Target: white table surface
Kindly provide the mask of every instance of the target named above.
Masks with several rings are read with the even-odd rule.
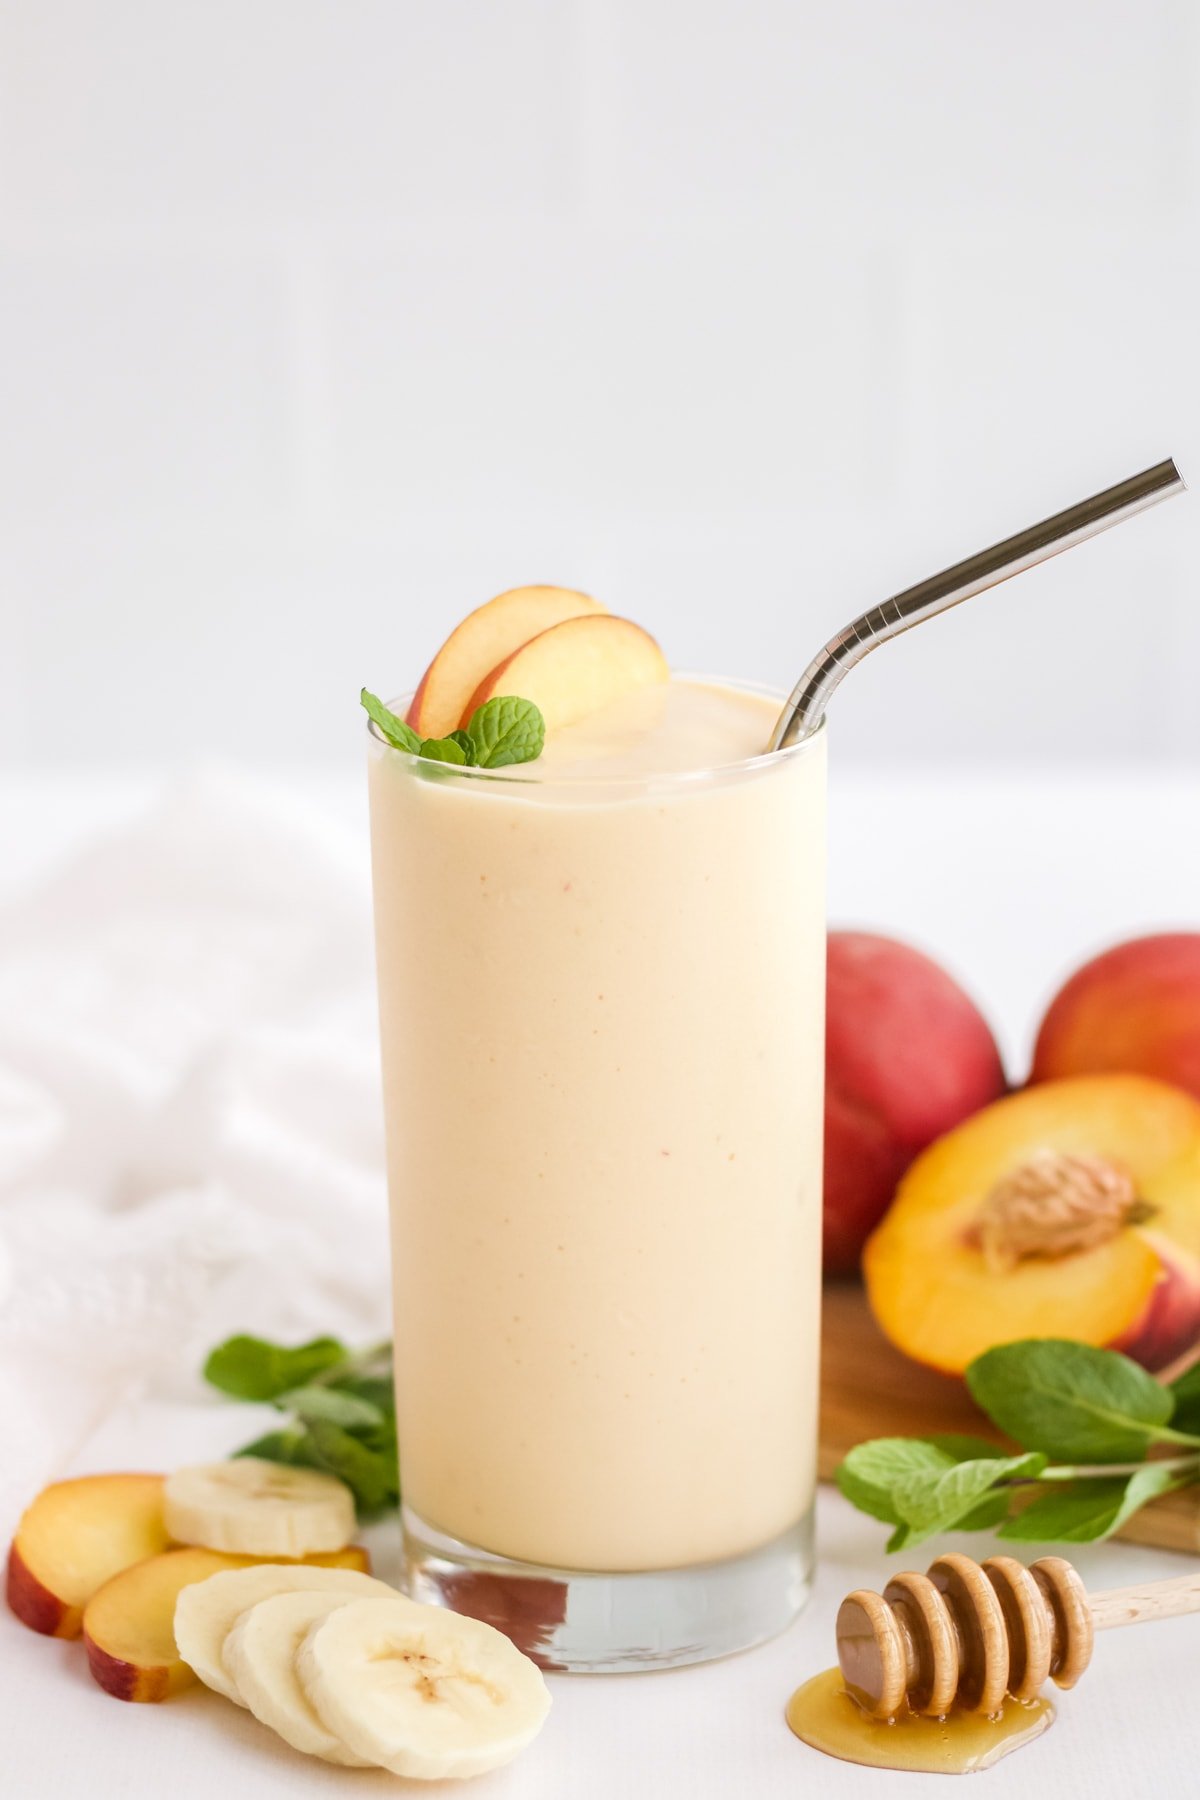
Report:
[[[1069,968],[1099,943],[1142,929],[1200,923],[1199,782],[1175,775],[1040,779],[943,773],[875,778],[834,772],[830,915],[906,935],[938,951],[988,1006],[1018,1074],[1040,1003]],[[808,1794],[855,1800],[896,1787],[902,1794],[944,1791],[940,1777],[886,1775],[822,1759],[792,1738],[781,1716],[791,1688],[831,1661],[833,1615],[845,1590],[886,1579],[882,1529],[825,1489],[819,1498],[820,1558],[815,1594],[806,1614],[776,1643],[709,1667],[648,1676],[553,1679],[554,1709],[542,1738],[516,1765],[471,1785],[479,1800],[711,1800]],[[37,1638],[0,1609],[0,1793],[15,1800],[138,1800],[142,1797],[367,1795],[402,1786],[387,1776],[337,1770],[288,1752],[244,1714],[200,1690],[161,1706],[121,1706],[92,1684],[79,1645]],[[1026,1794],[1111,1800],[1195,1793],[1200,1740],[1194,1707],[1200,1619],[1181,1619],[1101,1637],[1092,1671],[1078,1691],[1062,1698],[1059,1721],[1044,1740],[982,1777],[995,1800]],[[3,888],[22,887],[96,829],[131,816],[152,790],[149,782],[70,778],[0,781]],[[108,1418],[75,1457],[72,1471],[178,1463],[220,1453],[253,1433],[252,1409],[147,1401]],[[1091,1586],[1121,1585],[1185,1572],[1185,1559],[1131,1546],[1080,1547],[1075,1559]],[[351,830],[362,828],[358,782],[308,785],[313,804],[343,813]],[[380,1526],[369,1534],[382,1575],[395,1565],[394,1531]]]

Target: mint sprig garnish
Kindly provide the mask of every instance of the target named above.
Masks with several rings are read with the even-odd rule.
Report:
[[[1169,1387],[1122,1354],[1063,1339],[1028,1339],[990,1349],[969,1365],[965,1376],[973,1398],[995,1425],[1023,1446],[1015,1456],[981,1439],[954,1437],[876,1439],[854,1447],[835,1474],[840,1490],[857,1508],[895,1527],[887,1549],[899,1551],[943,1530],[997,1529],[1001,1538],[1024,1542],[1091,1541],[1108,1537],[1152,1497],[1200,1482],[1200,1437],[1182,1426],[1197,1427],[1197,1377],[1190,1371]],[[1173,1452],[1146,1460],[1151,1449]]]
[[[337,1339],[321,1338],[292,1348],[241,1334],[216,1347],[207,1360],[203,1373],[210,1383],[232,1399],[271,1404],[288,1417],[287,1424],[242,1447],[237,1455],[326,1470],[342,1479],[353,1490],[360,1515],[368,1516],[397,1506],[399,1495],[394,1397],[391,1376],[391,1345],[385,1342],[355,1354]]]
[[[544,747],[545,723],[539,708],[533,702],[517,697],[497,696],[477,708],[465,729],[457,729],[444,737],[422,739],[408,724],[388,709],[378,697],[362,688],[360,702],[389,744],[410,754],[451,765],[500,768],[537,759]]]

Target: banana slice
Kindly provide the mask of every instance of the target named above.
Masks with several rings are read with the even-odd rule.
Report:
[[[551,1702],[541,1671],[499,1632],[478,1620],[399,1599],[352,1601],[312,1625],[297,1654],[295,1668],[303,1689],[324,1726],[355,1753],[401,1776],[417,1779],[463,1778],[494,1769],[511,1760],[540,1731]]]
[[[225,1640],[222,1655],[224,1668],[242,1701],[256,1717],[297,1750],[350,1768],[370,1766],[367,1759],[354,1753],[323,1725],[301,1686],[294,1667],[296,1654],[312,1626],[355,1597],[324,1592],[297,1591],[280,1593],[259,1601],[238,1618]],[[394,1591],[379,1583],[384,1597],[395,1598]]]
[[[356,1530],[353,1494],[346,1485],[330,1474],[246,1457],[218,1463],[181,1469],[167,1477],[162,1497],[167,1534],[178,1543],[198,1545],[215,1550],[261,1556],[297,1557],[342,1549]]]
[[[220,1572],[180,1590],[174,1617],[175,1640],[180,1657],[206,1685],[239,1705],[245,1704],[223,1662],[223,1649],[226,1638],[241,1615],[262,1600],[283,1592],[310,1591],[334,1596],[343,1592],[352,1600],[372,1593],[378,1598],[400,1598],[387,1585],[357,1571],[319,1568],[309,1565],[262,1564]]]

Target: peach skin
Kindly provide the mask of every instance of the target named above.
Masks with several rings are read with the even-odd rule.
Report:
[[[1045,1083],[999,1101],[936,1142],[909,1169],[888,1213],[865,1247],[864,1271],[870,1305],[884,1333],[912,1359],[959,1375],[973,1358],[994,1345],[1028,1337],[1066,1337],[1123,1351],[1153,1370],[1165,1366],[1200,1337],[1200,1105],[1186,1093],[1142,1076],[1101,1075]]]
[[[863,1243],[890,1203],[902,1174],[922,1148],[1006,1091],[998,1048],[985,1019],[963,989],[929,957],[899,941],[864,932],[832,931],[827,944],[824,1234],[823,1262],[827,1274],[857,1270]]]
[[[511,589],[484,604],[465,617],[443,644],[426,670],[409,706],[406,722],[423,737],[442,737],[458,726],[473,691],[494,667],[535,636],[566,619],[588,614],[603,614],[606,609],[588,595],[572,590],[542,585]]]
[[[670,669],[656,641],[637,624],[608,613],[575,616],[547,629],[520,647],[485,676],[466,704],[459,724],[465,729],[476,709],[491,699],[506,695],[524,697],[539,706],[549,730],[571,724],[637,688],[669,680]]]
[[[1200,1098],[1200,933],[1182,932],[1147,936],[1123,943],[1094,958],[1075,973],[1051,1003],[1037,1036],[1031,1082],[1106,1071],[1142,1073],[1171,1083]]]

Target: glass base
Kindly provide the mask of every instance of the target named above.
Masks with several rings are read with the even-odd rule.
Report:
[[[544,1669],[588,1673],[665,1669],[724,1657],[779,1635],[793,1620],[809,1598],[812,1570],[812,1511],[778,1539],[739,1558],[670,1570],[623,1573],[575,1572],[513,1561],[442,1535],[406,1507],[402,1509],[405,1591],[416,1601],[442,1605],[495,1626]]]

